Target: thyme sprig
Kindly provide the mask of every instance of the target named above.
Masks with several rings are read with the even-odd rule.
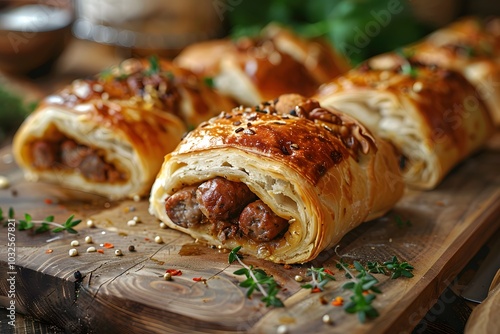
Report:
[[[247,266],[241,259],[238,253],[242,246],[238,246],[231,251],[228,259],[230,264],[237,260],[243,268],[236,270],[233,274],[246,276],[246,280],[242,281],[239,285],[248,289],[246,294],[247,298],[250,298],[254,291],[257,290],[264,296],[260,299],[266,303],[267,307],[271,306],[278,307],[284,307],[283,303],[277,296],[280,289],[278,285],[272,276],[268,276],[266,272],[260,269],[254,269],[253,266]]]
[[[65,231],[74,234],[79,233],[73,228],[81,222],[81,219],[74,219],[74,215],[72,215],[62,224],[54,222],[54,216],[49,216],[42,220],[34,220],[30,214],[26,213],[24,215],[24,219],[20,219],[18,223],[18,231],[34,229],[35,233],[41,233],[49,231],[56,233]],[[14,209],[10,206],[8,213],[8,219],[14,219],[15,215]],[[3,215],[3,211],[0,207],[0,222],[3,222],[5,218]],[[40,225],[36,228],[34,227]]]
[[[32,220],[31,215],[26,213],[25,218],[19,221],[18,230],[28,230],[34,228],[36,223],[41,225],[34,232],[39,233],[45,232],[50,230],[55,233],[66,231],[69,233],[75,234],[78,233],[73,227],[79,224],[82,220],[74,220],[74,215],[72,215],[62,224],[54,222],[54,216],[49,216],[44,219],[45,220],[39,221]],[[51,226],[55,227],[51,230]]]
[[[387,275],[391,273],[391,278],[394,279],[401,277],[405,277],[410,278],[414,276],[411,271],[415,268],[406,261],[400,262],[395,255],[388,261],[386,261],[381,264],[378,262],[367,262],[366,267],[357,261],[353,261],[353,269],[359,273],[356,276],[350,269],[350,267],[335,250],[340,259],[337,263],[337,268],[346,271],[346,277],[351,280],[342,286],[344,290],[349,290],[353,293],[350,298],[350,302],[344,306],[344,310],[348,313],[357,314],[361,323],[365,323],[367,319],[376,318],[379,314],[372,304],[376,297],[381,292],[377,285],[380,282],[371,273]]]
[[[301,287],[306,289],[310,289],[314,292],[324,291],[324,286],[330,281],[335,280],[332,274],[326,269],[322,267],[318,268],[311,266],[307,271],[306,276],[311,276],[311,282],[307,284],[301,285]]]
[[[354,275],[349,268],[340,262],[339,263],[348,274],[349,274],[351,281],[344,284],[343,289],[349,290],[353,293],[350,298],[350,302],[344,306],[344,310],[348,313],[357,314],[360,322],[365,323],[368,318],[375,318],[379,316],[379,314],[372,304],[373,301],[376,297],[375,293],[381,293],[381,292],[376,285],[379,281],[372,275],[368,273],[362,265],[358,261],[354,261],[354,267],[359,273],[358,275]]]
[[[0,207],[0,223],[3,222],[4,222],[3,226],[7,226],[8,222],[9,221],[4,219],[6,218],[3,216],[3,211]],[[14,219],[14,217],[15,213],[13,208],[11,207],[9,207],[8,215],[8,219]]]

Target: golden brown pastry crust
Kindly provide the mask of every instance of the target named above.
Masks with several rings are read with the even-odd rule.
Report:
[[[131,59],[91,79],[76,80],[55,94],[47,97],[23,124],[15,135],[13,149],[17,161],[30,179],[41,179],[90,192],[104,195],[113,199],[147,194],[161,165],[164,155],[174,149],[188,129],[219,113],[221,108],[231,109],[234,105],[232,101],[219,95],[191,72],[176,67],[165,61],[160,61]],[[109,182],[98,182],[82,175],[79,169],[61,165],[41,168],[34,163],[33,143],[42,140],[59,145],[63,139],[68,139],[99,152],[105,162],[113,165],[125,176],[124,180]]]
[[[493,130],[492,121],[480,95],[468,81],[457,72],[433,66],[425,66],[411,61],[393,52],[372,58],[357,68],[321,87],[315,96],[324,106],[336,108],[355,117],[380,136],[391,141],[406,160],[404,171],[407,184],[414,187],[426,189],[434,188],[438,184],[451,168],[482,146]]]
[[[391,208],[401,196],[404,186],[392,146],[385,141],[375,138],[361,124],[349,117],[320,107],[317,102],[295,95],[283,95],[276,101],[264,103],[254,108],[238,108],[203,123],[188,135],[172,153],[168,154],[152,190],[150,198],[150,211],[169,226],[189,234],[195,238],[228,248],[242,245],[243,252],[280,263],[299,263],[312,260],[323,250],[336,244],[349,231],[364,221],[381,216]],[[173,223],[165,212],[165,199],[184,187],[197,184],[217,176],[244,183],[279,216],[289,221],[290,225],[285,235],[277,240],[261,243],[240,237],[236,237],[221,241],[204,224],[197,228],[184,228]]]
[[[440,67],[457,71],[466,77],[476,88],[487,105],[496,125],[500,125],[500,36],[494,31],[493,27],[500,24],[500,19],[483,20],[473,17],[466,17],[436,31],[421,41],[407,47],[405,51],[412,60],[426,64],[433,64]]]
[[[285,28],[275,25],[268,25],[262,32],[261,36],[254,38],[240,38],[236,40],[223,39],[198,43],[185,48],[173,61],[183,68],[187,68],[203,76],[213,77],[216,86],[222,93],[232,97],[242,104],[248,106],[252,106],[285,93],[295,93],[310,96],[320,84],[350,69],[348,61],[323,40],[307,40],[300,37]]]

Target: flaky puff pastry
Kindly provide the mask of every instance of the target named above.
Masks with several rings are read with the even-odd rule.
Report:
[[[389,211],[402,195],[404,186],[395,154],[391,145],[383,140],[375,138],[359,123],[348,116],[323,108],[315,101],[296,95],[284,95],[272,102],[265,103],[253,108],[238,108],[209,120],[187,135],[176,149],[165,157],[165,161],[152,189],[150,200],[150,212],[171,227],[214,245],[231,248],[241,245],[243,252],[278,263],[303,263],[314,259],[322,251],[337,244],[345,234],[363,222],[380,216]],[[287,220],[289,224],[285,233],[277,239],[265,242],[258,242],[237,235],[222,241],[211,231],[210,224],[202,224],[187,229],[172,222],[165,211],[165,200],[184,187],[212,179],[218,176],[223,177],[231,181],[242,182],[279,216]]]
[[[44,180],[72,188],[102,195],[114,199],[144,195],[148,194],[155,177],[159,170],[165,154],[173,150],[180,141],[185,132],[204,121],[226,109],[234,107],[234,102],[218,94],[193,73],[177,67],[166,61],[153,59],[130,59],[90,79],[77,80],[53,95],[47,97],[19,128],[13,141],[13,151],[17,162],[29,180]],[[66,143],[71,148],[63,153],[63,147]]]
[[[236,99],[241,105],[252,106],[285,93],[295,93],[307,96],[311,95],[319,85],[336,76],[347,71],[350,67],[348,61],[330,45],[326,41],[318,39],[314,40],[302,38],[285,28],[271,23],[263,29],[260,36],[253,38],[243,37],[235,40],[229,39],[213,40],[194,44],[186,48],[173,60],[180,66],[191,70],[198,74],[213,78],[216,88],[224,94]]]
[[[500,19],[485,20],[473,17],[466,17],[436,31],[419,42],[406,48],[405,52],[412,60],[431,65],[432,64],[457,71],[463,75],[474,85],[489,108],[496,125],[500,125],[500,35],[496,36],[495,27],[500,25]]]
[[[406,58],[395,53],[387,53],[370,59],[360,66],[322,86],[314,97],[327,108],[336,108],[355,117],[375,133],[393,143],[401,155],[401,163],[406,183],[411,187],[423,189],[431,189],[437,186],[451,169],[482,146],[494,130],[489,113],[479,93],[460,73],[435,66],[426,66],[412,62]]]

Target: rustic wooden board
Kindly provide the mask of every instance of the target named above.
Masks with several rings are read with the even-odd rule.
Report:
[[[347,261],[384,261],[395,255],[415,265],[414,278],[393,280],[378,275],[382,292],[374,302],[381,316],[362,325],[355,316],[346,314],[341,308],[322,304],[321,300],[330,300],[336,296],[349,297],[340,287],[347,279],[334,267],[338,257],[332,250],[324,252],[312,263],[287,267],[246,257],[245,262],[263,269],[273,276],[284,289],[280,295],[285,302],[286,308],[266,308],[257,297],[250,299],[245,298],[245,290],[237,285],[241,278],[232,274],[240,265],[227,263],[227,252],[194,242],[190,237],[170,229],[160,229],[158,221],[147,213],[148,200],[109,202],[102,198],[51,185],[27,183],[13,163],[9,163],[8,148],[0,152],[0,174],[8,176],[12,183],[10,189],[0,190],[0,208],[14,207],[17,220],[27,211],[37,220],[54,213],[58,222],[73,214],[82,219],[92,218],[98,227],[91,229],[82,224],[78,235],[66,235],[60,240],[47,243],[50,234],[35,235],[25,231],[16,231],[16,293],[17,311],[59,326],[72,333],[123,333],[131,330],[135,333],[227,333],[236,332],[275,333],[278,325],[286,325],[289,333],[322,332],[357,333],[410,332],[437,300],[439,295],[484,243],[499,228],[500,198],[500,135],[496,135],[489,147],[457,167],[436,190],[427,192],[408,191],[394,209],[383,218],[362,225],[345,236],[340,243],[338,251]],[[293,279],[298,274],[304,276],[309,265],[323,266],[334,271],[337,280],[328,284],[324,292],[312,294]],[[6,252],[7,228],[0,228],[0,273],[0,305],[7,306],[7,283],[3,277],[8,270]],[[182,276],[177,276],[171,281],[164,281],[162,277],[166,269],[182,269]],[[70,242],[74,239],[80,240],[79,257],[69,257]],[[398,226],[395,216],[411,220],[411,226]],[[137,215],[142,222],[132,227],[127,226],[127,221]],[[84,252],[88,246],[104,249],[104,254]],[[321,319],[326,313],[334,320],[332,325],[324,324]],[[105,249],[99,245],[106,242],[114,244],[115,249]],[[73,276],[79,270],[84,276],[80,284]],[[83,238],[91,235],[95,244],[86,245]],[[119,247],[125,255],[117,258],[113,251]],[[153,242],[156,235],[163,237],[163,245]],[[194,277],[202,277],[207,282],[194,282]],[[129,245],[135,245],[136,252],[128,252]]]

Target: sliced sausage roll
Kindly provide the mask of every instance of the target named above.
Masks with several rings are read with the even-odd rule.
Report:
[[[219,108],[229,109],[234,106],[233,102],[219,95],[191,72],[173,66],[166,62],[158,62],[154,57],[150,61],[131,59],[94,78],[75,81],[57,93],[46,98],[37,109],[25,121],[15,135],[13,148],[16,160],[29,179],[35,180],[40,179],[57,183],[68,187],[99,194],[115,199],[147,194],[161,166],[164,155],[174,149],[188,129],[219,113]]]
[[[420,42],[407,48],[406,52],[413,60],[427,64],[434,64],[441,67],[458,71],[468,79],[476,88],[487,105],[496,124],[500,126],[500,36],[496,36],[488,27],[495,24],[493,20],[489,22],[471,17],[467,17],[436,31]]]
[[[252,106],[286,93],[297,93],[307,96],[312,95],[320,84],[348,70],[349,66],[347,60],[333,49],[327,42],[320,40],[308,40],[300,37],[285,28],[275,25],[268,25],[259,37],[252,38],[226,39],[214,40],[195,44],[184,49],[173,61],[180,66],[189,69],[196,73],[213,79],[215,87],[224,94],[236,99],[241,105]]]
[[[390,144],[374,137],[359,123],[350,117],[322,107],[315,101],[296,95],[284,95],[272,102],[265,103],[253,108],[238,108],[215,117],[188,134],[174,151],[166,156],[161,170],[153,186],[150,198],[150,212],[171,227],[214,245],[231,248],[241,245],[246,253],[278,263],[302,263],[314,259],[322,250],[336,245],[347,232],[363,222],[380,216],[389,211],[402,195],[404,187],[395,152]]]
[[[392,142],[399,152],[405,180],[409,186],[424,189],[431,189],[438,185],[451,168],[482,146],[493,131],[492,121],[483,100],[473,86],[460,73],[434,66],[427,66],[413,62],[395,53],[389,53],[372,58],[357,68],[321,87],[315,97],[327,108],[335,108],[355,117],[380,136]]]

